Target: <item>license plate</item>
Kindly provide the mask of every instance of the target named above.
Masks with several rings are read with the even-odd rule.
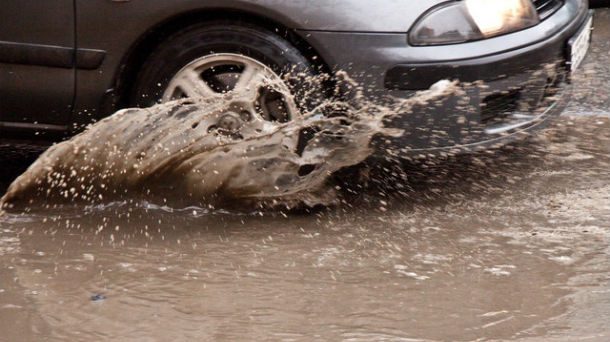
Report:
[[[576,70],[584,60],[590,45],[591,38],[591,34],[593,22],[593,17],[594,16],[590,15],[587,20],[584,26],[580,29],[578,33],[568,41],[569,52],[570,54],[569,59],[570,68],[572,72]]]

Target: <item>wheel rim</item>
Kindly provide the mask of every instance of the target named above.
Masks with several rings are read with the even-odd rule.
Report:
[[[252,100],[255,107],[255,113],[263,120],[281,123],[289,121],[299,114],[294,99],[288,87],[279,76],[267,66],[252,58],[243,55],[227,53],[223,53],[200,57],[185,66],[172,78],[163,94],[162,101],[166,102],[183,98],[206,98],[223,97],[229,94]]]

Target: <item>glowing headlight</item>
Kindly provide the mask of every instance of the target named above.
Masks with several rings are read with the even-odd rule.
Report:
[[[414,45],[432,45],[451,44],[487,38],[516,31],[530,27],[539,23],[539,18],[531,0],[466,0],[451,2],[443,6],[438,7],[427,13],[412,27],[410,35],[410,42]]]
[[[520,29],[534,25],[538,23],[538,19],[537,14],[530,0],[465,0],[464,2],[469,13],[483,35],[487,37]]]

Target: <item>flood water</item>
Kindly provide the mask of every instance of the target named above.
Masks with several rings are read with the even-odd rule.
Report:
[[[173,209],[149,203],[65,208],[21,214],[8,214],[0,218],[0,339],[8,341],[61,340],[387,340],[391,341],[503,339],[572,340],[578,338],[602,342],[610,337],[607,318],[610,314],[610,120],[602,117],[563,118],[556,128],[535,141],[511,146],[495,153],[439,161],[429,168],[425,163],[409,165],[403,195],[386,191],[378,195],[375,183],[348,205],[312,213],[228,212],[206,208]]]

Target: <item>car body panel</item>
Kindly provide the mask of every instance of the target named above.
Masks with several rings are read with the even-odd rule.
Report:
[[[36,123],[44,124],[51,128],[60,129],[69,121],[74,95],[74,82],[75,74],[73,63],[75,37],[73,0],[54,0],[50,1],[28,0],[3,0],[0,11],[0,117],[1,125],[5,130],[27,128]]]

